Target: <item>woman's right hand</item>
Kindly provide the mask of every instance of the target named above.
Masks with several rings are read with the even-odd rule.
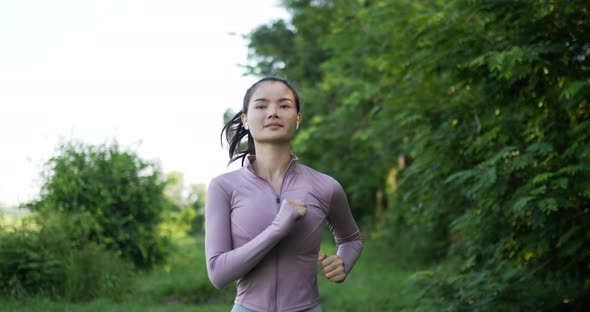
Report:
[[[299,215],[299,217],[297,217],[296,221],[303,219],[305,217],[307,208],[306,204],[304,202],[300,200],[296,200],[292,199],[294,200],[287,200],[288,204],[289,204],[294,207]]]

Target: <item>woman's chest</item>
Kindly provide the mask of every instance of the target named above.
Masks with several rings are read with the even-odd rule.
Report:
[[[255,237],[271,225],[280,209],[282,200],[302,200],[306,206],[306,213],[305,217],[297,221],[285,239],[293,244],[315,237],[321,238],[321,227],[328,214],[328,203],[327,196],[303,181],[289,181],[278,194],[273,189],[270,183],[265,183],[254,184],[236,191],[232,199],[231,214],[231,224],[234,247],[238,247]]]

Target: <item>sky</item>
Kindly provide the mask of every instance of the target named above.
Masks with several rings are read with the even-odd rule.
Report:
[[[164,173],[181,171],[187,183],[208,183],[214,176],[235,169],[235,164],[227,168],[228,154],[220,145],[219,136],[223,123],[223,114],[226,109],[240,110],[244,91],[255,81],[256,77],[244,77],[245,70],[238,65],[247,63],[247,41],[241,37],[262,24],[288,17],[288,13],[274,0],[243,1],[239,0],[198,1],[192,0],[61,0],[51,1],[20,0],[16,1],[0,1],[0,203],[16,205],[36,198],[42,181],[40,173],[45,163],[55,152],[60,141],[76,140],[89,144],[104,144],[114,139],[124,147],[136,151],[142,159],[159,162]]]

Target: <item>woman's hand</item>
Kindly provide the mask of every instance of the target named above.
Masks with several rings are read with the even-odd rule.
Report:
[[[344,263],[342,259],[338,255],[334,255],[328,256],[324,253],[320,253],[318,257],[318,261],[320,261],[323,269],[323,273],[325,277],[331,281],[338,283],[342,282],[346,276],[345,272]]]
[[[295,220],[300,220],[304,218],[306,214],[307,207],[305,203],[303,201],[299,200],[287,200],[288,204],[289,204],[294,207],[299,215],[299,217]]]

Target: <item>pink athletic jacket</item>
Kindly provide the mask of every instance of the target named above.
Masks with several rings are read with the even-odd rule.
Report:
[[[343,259],[347,275],[361,254],[362,246],[361,234],[351,214],[346,196],[340,184],[334,179],[297,162],[297,157],[293,156],[285,175],[280,191],[277,195],[270,183],[256,175],[252,170],[251,165],[256,156],[248,156],[242,168],[216,177],[209,184],[206,205],[206,229],[205,248],[208,274],[213,285],[219,289],[237,280],[237,292],[235,303],[256,311],[301,311],[318,305],[320,301],[317,283],[318,257],[322,235],[322,225],[324,221],[328,223],[338,246],[337,254]],[[296,221],[298,214],[293,206],[287,203],[286,199],[299,199],[307,204],[306,216],[301,220]]]

